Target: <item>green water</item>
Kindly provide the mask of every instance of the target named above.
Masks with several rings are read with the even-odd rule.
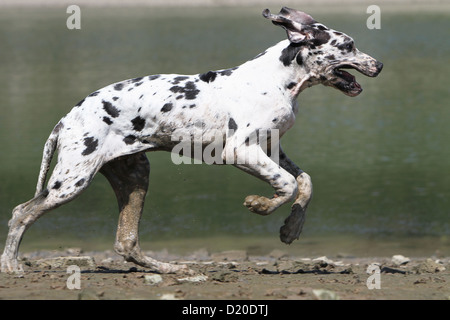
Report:
[[[313,178],[314,194],[304,229],[305,237],[312,236],[402,239],[432,237],[448,242],[450,199],[450,138],[449,78],[450,70],[449,13],[383,13],[381,30],[366,29],[367,14],[327,14],[322,12],[314,17],[330,27],[347,33],[355,39],[358,48],[384,62],[384,69],[377,79],[356,76],[365,90],[359,97],[350,98],[331,88],[317,86],[302,93],[299,98],[300,110],[296,125],[283,138],[284,151]],[[31,198],[34,193],[44,143],[53,127],[78,101],[97,89],[114,82],[145,75],[163,73],[191,74],[236,66],[248,60],[285,37],[285,33],[260,16],[261,9],[106,9],[82,9],[82,30],[67,30],[65,9],[2,9],[0,15],[0,242],[5,240],[8,219],[14,206]],[[241,205],[247,194],[272,194],[269,186],[230,166],[187,165],[176,166],[170,162],[170,153],[148,153],[152,168],[150,186],[140,232],[143,240],[224,237],[275,237],[289,211],[288,205],[267,217],[254,215]],[[99,174],[89,189],[81,197],[41,218],[26,234],[24,244],[39,241],[57,242],[65,237],[87,241],[106,239],[112,242],[118,214],[114,195],[105,179]]]

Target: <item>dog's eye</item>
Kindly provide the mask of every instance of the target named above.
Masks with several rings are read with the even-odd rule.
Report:
[[[345,44],[345,49],[350,52],[351,51],[354,49],[354,42],[352,41]]]

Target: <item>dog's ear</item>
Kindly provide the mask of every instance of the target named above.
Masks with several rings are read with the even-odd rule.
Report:
[[[286,30],[288,38],[292,43],[298,43],[302,41],[311,39],[313,38],[313,34],[307,26],[316,22],[311,16],[303,12],[285,7],[283,7],[278,15],[272,14],[269,9],[265,9],[262,14],[266,18],[271,20],[273,24],[278,25],[282,27]]]

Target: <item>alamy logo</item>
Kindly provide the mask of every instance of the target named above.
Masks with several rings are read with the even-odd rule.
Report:
[[[381,281],[380,266],[377,264],[373,263],[368,266],[368,267],[366,271],[370,275],[366,281],[366,285],[369,290],[377,289],[381,289]]]
[[[78,290],[81,289],[81,271],[79,266],[75,265],[71,265],[67,267],[67,271],[65,271],[69,274],[71,274],[68,278],[66,282],[66,284],[67,288],[71,290],[76,289]]]
[[[71,6],[67,7],[66,13],[71,14],[67,19],[66,21],[66,25],[69,30],[76,29],[81,29],[81,10],[79,6],[75,5],[69,5]]]
[[[366,25],[368,29],[381,29],[381,10],[379,6],[375,5],[371,5],[367,8],[366,12],[367,14],[371,14],[368,18],[366,22]]]
[[[197,135],[192,135],[172,134],[171,141],[178,142],[172,150],[171,158],[174,164],[200,164],[204,163],[209,164],[259,164],[263,155],[253,152],[251,146],[257,145],[269,156],[271,160],[278,164],[279,162],[279,130],[275,129],[263,130],[258,130],[249,135],[243,142],[234,138],[234,130],[230,129],[228,132],[228,138],[226,139],[221,131],[213,131]]]

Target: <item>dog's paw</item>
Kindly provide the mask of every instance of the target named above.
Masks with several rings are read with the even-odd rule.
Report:
[[[3,255],[2,254],[1,261],[1,269],[0,269],[2,273],[6,273],[15,274],[19,275],[24,273],[23,266],[16,260],[18,259],[8,259]]]
[[[244,205],[245,206],[252,212],[262,215],[267,215],[271,213],[271,200],[265,197],[254,195],[250,195],[245,198]]]
[[[185,265],[183,264],[181,265],[169,263],[161,263],[155,268],[157,272],[164,274],[173,274],[171,273],[178,274],[182,274],[191,275],[195,273],[194,271],[190,269]]]
[[[284,224],[280,229],[280,240],[285,243],[288,244],[292,243],[294,240],[298,239],[302,230],[306,217],[306,209],[303,209],[299,204],[293,204],[291,214],[285,219]]]

